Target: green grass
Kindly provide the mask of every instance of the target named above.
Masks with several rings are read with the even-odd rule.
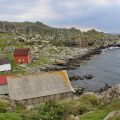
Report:
[[[40,65],[48,64],[50,61],[49,62],[49,57],[48,56],[44,56],[40,58],[39,59],[34,61],[35,62],[31,62],[28,66],[30,67],[34,67]]]
[[[15,113],[0,113],[0,120],[23,120],[20,116],[19,114]]]
[[[102,104],[101,103],[94,95],[81,95],[78,99],[70,100],[65,100],[53,102],[53,106],[54,106],[54,103],[56,104],[55,106],[56,107],[51,107],[52,110],[48,110],[50,109],[46,108],[45,103],[42,103],[39,107],[32,110],[27,110],[25,106],[18,103],[14,109],[13,107],[13,111],[14,112],[10,113],[6,111],[7,109],[5,104],[4,106],[3,102],[0,106],[1,113],[0,114],[0,120],[39,120],[39,119],[39,118],[42,114],[44,118],[46,116],[51,118],[51,114],[54,117],[53,111],[58,112],[58,110],[63,110],[59,113],[65,118],[69,118],[70,115],[79,116],[80,120],[103,120],[109,113],[120,109],[120,100],[112,101],[110,103],[106,103]],[[113,116],[113,117],[108,120],[120,120],[120,116]],[[43,110],[45,110],[44,112],[44,116],[43,114]],[[47,107],[50,107],[48,104]],[[41,109],[41,112],[38,111]],[[45,119],[41,119],[40,120],[44,120]],[[53,120],[57,120],[59,119],[55,119]],[[64,119],[60,119],[58,120],[62,120]],[[58,108],[56,106],[57,104]],[[4,108],[5,105],[5,110]],[[58,109],[61,108],[63,109]],[[65,119],[68,120],[70,119]],[[49,112],[49,116],[48,114]],[[59,115],[58,113],[57,115]]]
[[[80,120],[103,120],[105,117],[110,111],[108,110],[98,110],[100,109],[97,110],[88,112],[80,116],[79,115]]]

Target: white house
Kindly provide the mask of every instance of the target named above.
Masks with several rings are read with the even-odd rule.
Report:
[[[3,71],[7,71],[11,70],[11,65],[9,60],[7,60],[9,59],[5,57],[1,57],[0,60],[0,72]]]

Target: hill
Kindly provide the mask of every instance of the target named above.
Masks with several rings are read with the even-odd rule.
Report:
[[[90,30],[86,32],[82,32],[82,31],[73,27],[71,29],[61,28],[54,28],[45,24],[41,22],[33,22],[35,23],[29,22],[14,22],[0,21],[0,54],[3,56],[7,56],[10,60],[12,64],[12,73],[18,74],[25,73],[33,73],[45,68],[52,67],[56,68],[57,67],[61,68],[56,64],[61,64],[61,62],[64,66],[65,64],[68,59],[72,59],[77,56],[81,56],[81,55],[85,54],[92,49],[95,48],[102,46],[106,46],[112,44],[119,44],[120,36],[118,35],[114,35],[108,34],[101,32],[99,32],[94,29]],[[14,64],[12,54],[14,48],[30,48],[31,50],[32,56],[32,60],[30,64],[23,67],[22,65],[22,67],[18,65]],[[65,67],[61,67],[64,68],[65,70]]]

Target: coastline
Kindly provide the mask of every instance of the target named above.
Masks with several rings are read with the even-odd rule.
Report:
[[[96,55],[100,55],[103,50],[111,48],[109,49],[113,48],[117,48],[115,47],[120,48],[120,44],[109,44],[111,45],[102,46],[93,48],[89,48],[87,52],[82,52],[84,53],[76,56],[73,56],[73,57],[69,59],[65,59],[65,62],[62,64],[56,65],[58,64],[52,64],[54,65],[50,66],[49,65],[45,67],[42,69],[40,70],[43,71],[49,71],[62,70],[77,69],[75,68],[80,67],[81,64],[85,63],[85,61],[88,61],[92,56]]]

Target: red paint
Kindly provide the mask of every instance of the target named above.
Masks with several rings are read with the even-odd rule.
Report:
[[[18,48],[20,49],[15,49],[13,54],[14,60],[15,63],[28,64],[30,61],[30,51],[27,47],[26,49],[24,48]]]
[[[8,84],[7,83],[7,76],[0,76],[0,85]]]
[[[10,77],[15,77],[11,75],[0,75],[0,85],[4,85],[7,84],[7,78]]]
[[[17,63],[23,63],[26,64],[24,63],[28,64],[29,62],[29,56],[14,56],[14,62]]]

